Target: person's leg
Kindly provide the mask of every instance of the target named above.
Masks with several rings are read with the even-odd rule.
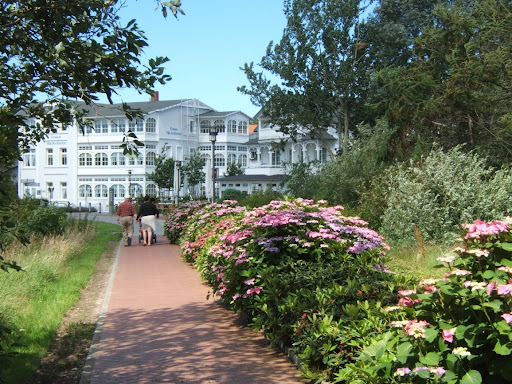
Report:
[[[128,245],[131,245],[131,241],[133,236],[134,227],[133,223],[133,219],[134,218],[130,217],[128,229]]]
[[[125,246],[128,246],[128,242],[129,232],[128,223],[129,223],[126,219],[126,217],[121,217],[121,222],[123,238],[123,242]]]
[[[143,229],[143,241],[144,245],[148,244],[148,233],[147,233],[148,231]]]
[[[151,227],[149,227],[147,231],[148,245],[151,246],[153,232]]]

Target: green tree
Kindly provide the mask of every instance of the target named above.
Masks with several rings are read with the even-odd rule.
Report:
[[[186,178],[188,184],[191,188],[191,195],[195,198],[197,195],[197,185],[205,182],[205,173],[203,172],[203,168],[205,164],[204,160],[200,157],[199,153],[195,152],[185,163],[182,167],[182,171]]]
[[[0,6],[0,194],[5,195],[12,185],[9,170],[28,147],[42,140],[60,125],[69,125],[75,118],[79,124],[83,123],[84,109],[98,101],[98,94],[104,94],[110,102],[112,95],[122,88],[128,87],[151,94],[155,83],[166,83],[171,77],[164,74],[162,65],[169,59],[162,57],[152,59],[145,65],[141,64],[140,58],[147,44],[147,39],[134,20],[123,26],[117,13],[124,3],[114,0],[3,0]],[[169,9],[175,16],[182,12],[180,0],[163,2],[156,0],[165,17]],[[128,132],[122,145],[126,153],[133,153],[137,141],[134,132]],[[12,222],[2,220],[0,235],[13,230]],[[125,105],[123,109],[129,119],[139,115],[139,111],[129,110]],[[0,268],[7,268],[11,266],[0,259]]]
[[[244,174],[244,170],[239,162],[231,162],[227,164],[226,171],[223,175],[225,177],[229,176],[242,175]]]
[[[512,161],[512,100],[510,96],[512,89],[512,3],[503,0],[459,1],[441,2],[432,11],[434,23],[424,28],[415,40],[414,57],[405,65],[393,65],[380,72],[380,79],[383,91],[380,112],[387,117],[391,125],[399,127],[399,140],[395,146],[411,154],[415,152],[426,153],[434,142],[448,149],[464,143],[466,150],[475,150],[497,165]]]
[[[152,93],[153,85],[158,82],[163,84],[171,78],[163,72],[162,65],[169,59],[161,57],[150,59],[147,65],[141,65],[140,57],[147,44],[146,38],[133,19],[126,25],[121,25],[118,12],[122,4],[115,0],[78,0],[71,2],[63,0],[4,0],[0,7],[0,121],[2,138],[15,136],[21,151],[44,138],[60,124],[69,124],[74,117],[80,119],[84,112],[80,106],[69,102],[78,100],[88,107],[98,99],[98,94],[104,94],[110,102],[113,94],[125,87],[135,88],[140,92]],[[179,0],[159,3],[165,16],[169,7],[175,13],[181,12]],[[133,117],[136,113],[125,108],[128,117]]]
[[[155,182],[159,189],[167,189],[170,193],[170,191],[174,186],[174,181],[175,161],[171,158],[167,158],[166,153],[168,146],[164,145],[161,151],[161,154],[155,157],[155,169],[152,173],[147,175],[148,179],[149,179]]]
[[[243,69],[249,81],[249,87],[243,86],[238,88],[241,92],[250,96],[253,103],[263,107],[263,114],[282,131],[294,137],[304,131],[322,140],[326,128],[335,125],[339,147],[346,153],[349,148],[349,137],[351,132],[355,132],[357,124],[364,120],[366,115],[363,102],[366,86],[369,80],[366,68],[362,65],[367,43],[359,40],[359,25],[361,16],[368,6],[369,1],[359,0],[286,0],[284,11],[288,21],[279,45],[270,43],[264,56],[259,64],[264,72],[257,72],[253,63],[245,64]],[[267,73],[280,80],[281,86],[272,83],[265,75]]]

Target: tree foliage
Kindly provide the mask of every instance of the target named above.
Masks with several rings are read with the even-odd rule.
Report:
[[[205,174],[202,170],[205,164],[203,158],[202,160],[198,152],[192,154],[182,167],[183,174],[185,175],[188,184],[192,190],[191,194],[194,198],[196,195],[196,186],[201,183],[205,182]]]
[[[226,171],[223,175],[224,177],[231,176],[241,175],[244,174],[244,170],[239,162],[231,162],[227,164]]]
[[[363,0],[286,0],[284,12],[287,18],[287,24],[280,42],[275,45],[271,42],[259,65],[265,71],[257,72],[253,63],[245,64],[244,69],[250,85],[239,87],[240,91],[250,96],[255,104],[263,106],[263,113],[284,132],[293,137],[306,132],[320,139],[328,127],[336,126],[339,149],[348,150],[350,133],[355,131],[356,125],[366,117],[362,102],[368,80],[368,73],[362,62],[365,55],[366,42],[359,40],[359,22],[368,2]],[[278,79],[282,85],[273,84],[265,77],[267,73]]]
[[[416,37],[413,58],[405,65],[393,65],[380,72],[379,80],[383,91],[378,111],[388,118],[391,124],[400,127],[400,139],[395,146],[410,154],[419,149],[423,153],[435,142],[448,149],[464,143],[466,150],[476,149],[482,155],[489,156],[493,164],[502,164],[512,159],[512,121],[510,112],[512,104],[512,5],[508,0],[482,0],[478,1],[440,1],[432,12],[434,24],[424,27]]]
[[[167,146],[165,144],[161,151],[161,154],[155,157],[155,169],[152,173],[147,176],[149,180],[153,180],[159,189],[166,189],[170,191],[174,186],[175,161],[173,159],[166,156]]]
[[[79,118],[85,113],[68,101],[81,101],[88,107],[98,99],[98,94],[104,94],[111,103],[113,94],[126,86],[142,92],[151,93],[155,83],[164,83],[171,78],[163,72],[162,65],[169,59],[162,57],[156,57],[143,66],[139,60],[143,50],[149,43],[134,19],[122,26],[118,13],[122,3],[115,0],[79,0],[71,2],[60,0],[4,0],[0,6],[0,120],[2,141],[16,139],[21,151],[44,138],[60,124],[69,124],[73,118]],[[177,13],[180,9],[179,1],[159,4]],[[12,159],[12,154],[3,152],[1,157]],[[125,108],[127,115],[133,118],[134,112]],[[18,127],[24,127],[18,134]]]
[[[116,0],[2,0],[0,6],[0,195],[7,196],[12,184],[12,171],[23,151],[46,137],[60,126],[70,124],[74,119],[83,126],[84,122],[85,108],[93,108],[99,94],[104,94],[111,103],[112,96],[123,88],[130,87],[142,93],[153,93],[154,84],[167,82],[171,77],[165,74],[162,65],[169,59],[162,57],[153,58],[145,65],[139,60],[148,42],[143,32],[134,19],[123,25],[117,13],[124,3]],[[169,9],[176,18],[179,13],[183,14],[180,0],[162,1],[156,0],[165,18]],[[122,145],[127,153],[133,153],[137,141],[134,132],[128,132]],[[123,110],[129,119],[141,114],[124,105]],[[0,235],[9,231],[12,223],[2,220]],[[0,269],[13,267],[0,259]]]

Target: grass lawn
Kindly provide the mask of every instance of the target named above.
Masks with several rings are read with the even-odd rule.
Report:
[[[446,267],[438,268],[435,267],[441,264],[435,259],[450,252],[447,246],[425,245],[425,252],[423,255],[419,252],[417,247],[409,246],[391,246],[391,250],[387,251],[389,259],[387,262],[388,266],[392,271],[412,275],[415,279],[428,278],[442,278],[448,270]]]
[[[62,237],[36,240],[26,247],[20,246],[8,250],[6,258],[15,260],[23,267],[23,272],[0,273],[0,324],[7,328],[0,330],[0,374],[4,383],[24,383],[38,369],[40,359],[44,356],[58,329],[65,314],[79,299],[80,293],[94,273],[96,262],[106,249],[109,242],[119,242],[121,235],[119,226],[111,224],[93,221],[85,228],[78,226],[70,230]]]

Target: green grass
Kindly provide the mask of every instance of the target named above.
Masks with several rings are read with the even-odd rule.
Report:
[[[440,263],[435,259],[450,252],[447,246],[425,245],[425,255],[421,255],[417,247],[409,246],[391,246],[391,250],[387,251],[388,259],[387,263],[389,268],[393,271],[411,276],[418,280],[424,278],[442,278],[448,270],[445,268],[435,268]]]
[[[6,361],[0,356],[0,373],[5,383],[23,383],[37,370],[40,359],[44,356],[58,329],[65,314],[79,299],[80,292],[85,286],[94,272],[97,260],[106,249],[109,242],[118,242],[121,236],[119,226],[101,222],[91,222],[95,230],[85,229],[83,221],[75,224],[74,228],[61,238],[46,239],[34,242],[27,247],[17,247],[8,258],[13,258],[24,268],[23,272],[0,273],[0,322],[8,326],[12,332],[7,335],[0,333],[0,338],[4,352],[17,354],[7,361],[9,365],[5,366]]]

